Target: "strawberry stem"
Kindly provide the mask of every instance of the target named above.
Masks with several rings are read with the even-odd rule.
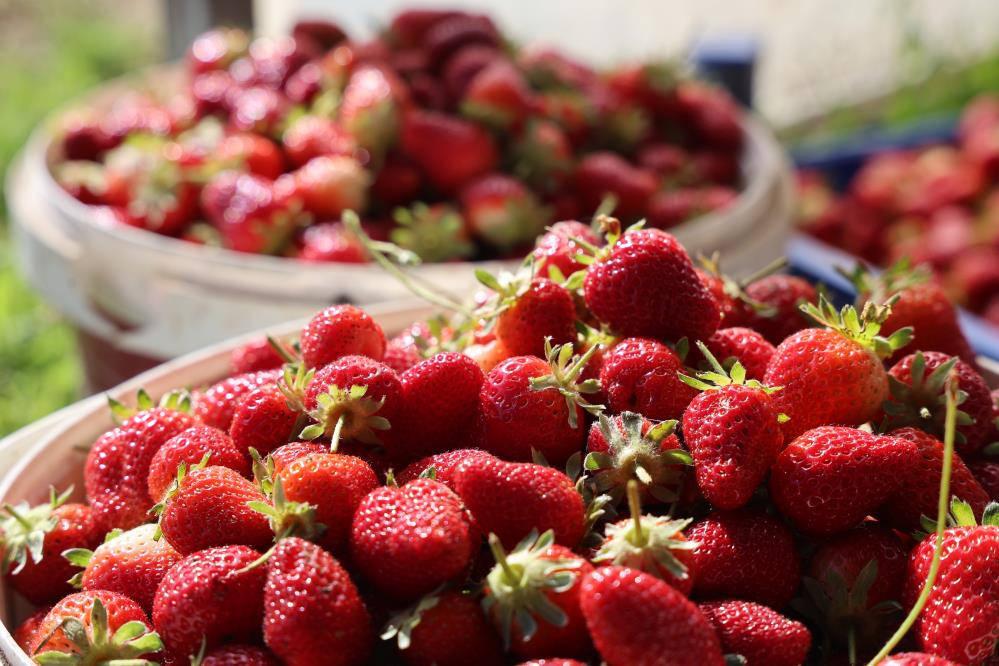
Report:
[[[333,453],[337,452],[342,431],[346,416],[346,413],[342,413],[338,418],[334,427],[331,437],[330,452]]]
[[[515,581],[519,580],[519,576],[516,571],[512,568],[507,559],[506,554],[498,537],[491,532],[488,539],[490,549],[497,563],[502,569],[510,581]]]
[[[875,666],[888,656],[907,634],[926,605],[939,572],[944,534],[946,528],[950,495],[950,487],[957,416],[957,379],[953,373],[948,379],[946,385],[946,411],[944,437],[944,451],[938,500],[934,549],[927,577],[919,596],[912,608],[898,629],[867,666]]]
[[[638,484],[634,479],[628,481],[627,486],[627,496],[629,508],[634,525],[633,532],[634,536],[633,543],[637,546],[643,546],[646,542],[646,536],[643,531],[642,522],[641,505]]]

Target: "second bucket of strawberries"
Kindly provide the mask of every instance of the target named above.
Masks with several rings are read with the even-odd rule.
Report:
[[[299,23],[290,40],[256,40],[234,30],[214,30],[193,43],[184,72],[160,69],[148,75],[174,82],[166,99],[117,88],[92,101],[101,112],[63,115],[59,133],[34,146],[45,157],[33,170],[27,153],[18,176],[58,184],[62,217],[22,221],[23,246],[52,258],[63,234],[91,253],[96,240],[156,256],[162,277],[195,285],[192,260],[252,276],[246,265],[283,272],[293,290],[316,262],[365,263],[364,273],[422,302],[414,307],[294,302],[304,320],[280,324],[245,314],[264,329],[170,362],[73,410],[58,422],[0,446],[3,558],[0,652],[9,664],[430,665],[609,666],[862,664],[894,666],[994,664],[999,630],[999,424],[986,366],[962,332],[957,308],[927,268],[900,264],[888,270],[846,266],[855,291],[845,302],[822,286],[781,271],[784,159],[726,93],[663,67],[647,65],[600,73],[553,50],[511,49],[488,17],[456,11],[400,12],[381,40],[353,42],[332,22]],[[747,232],[758,243],[731,263],[711,253]],[[196,310],[173,322],[177,336],[193,341]]]

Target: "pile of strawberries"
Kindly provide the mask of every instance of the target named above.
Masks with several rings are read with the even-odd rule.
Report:
[[[243,252],[276,254],[313,262],[363,262],[367,258],[356,238],[338,222],[344,209],[358,211],[371,235],[390,240],[432,262],[522,255],[552,221],[591,215],[606,197],[613,197],[615,215],[628,222],[646,217],[651,225],[665,229],[707,212],[722,209],[736,199],[744,138],[739,107],[724,91],[682,76],[673,64],[647,64],[600,72],[550,48],[517,48],[486,15],[444,10],[411,10],[400,12],[376,38],[366,41],[351,39],[338,25],[323,21],[300,21],[288,37],[250,39],[240,30],[218,29],[198,37],[189,50],[182,86],[171,96],[136,93],[120,96],[107,108],[83,109],[63,119],[60,159],[52,171],[63,188],[81,201],[98,207],[101,220]]]
[[[810,234],[877,265],[887,266],[903,258],[931,266],[954,301],[999,326],[999,96],[978,97],[965,108],[959,124],[957,144],[935,146],[919,150],[882,153],[871,158],[855,176],[846,193],[838,195],[814,172],[799,173],[800,222]]]
[[[231,376],[208,388],[171,393],[157,406],[143,394],[134,408],[112,404],[119,425],[94,441],[85,460],[85,504],[53,494],[49,505],[4,507],[5,581],[39,609],[16,629],[17,642],[41,664],[351,664],[583,666],[721,665],[737,654],[749,666],[860,662],[874,657],[933,575],[927,604],[895,653],[879,664],[970,665],[994,663],[999,635],[999,504],[996,407],[941,289],[916,275],[867,276],[857,305],[837,310],[807,282],[777,273],[740,284],[718,272],[716,260],[697,267],[672,235],[601,217],[598,231],[573,220],[554,224],[516,274],[479,275],[486,288],[473,308],[434,297],[453,312],[414,325],[389,340],[369,314],[347,304],[318,312],[294,343],[260,340],[235,351]],[[946,454],[953,445],[950,518],[935,524]],[[943,554],[936,570],[933,531],[940,528]],[[372,253],[381,246],[359,234]]]

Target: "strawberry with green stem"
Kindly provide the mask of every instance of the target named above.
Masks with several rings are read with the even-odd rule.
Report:
[[[301,362],[284,364],[281,378],[274,384],[256,389],[241,398],[237,404],[229,430],[234,445],[245,454],[252,448],[264,455],[288,442],[301,431],[308,421],[305,408],[306,391],[316,372]]]
[[[777,315],[777,309],[771,305],[754,299],[747,293],[746,288],[755,281],[779,271],[787,265],[787,259],[782,257],[768,264],[744,279],[737,280],[722,272],[720,253],[716,252],[709,256],[698,255],[699,267],[698,271],[703,281],[717,301],[721,311],[723,326],[744,326],[745,313],[751,312],[760,317],[773,317]]]
[[[210,455],[214,464],[231,468],[245,476],[249,477],[250,469],[247,455],[236,446],[231,437],[217,428],[199,425],[188,429],[168,440],[159,448],[150,463],[147,483],[150,500],[159,503],[175,479],[178,467],[183,463],[193,465],[197,463],[206,455]]]
[[[67,597],[52,609],[39,628],[40,642],[33,656],[34,662],[49,666],[73,666],[81,664],[132,664],[136,666],[156,666],[149,657],[162,650],[163,644],[158,634],[150,630],[150,622],[139,606],[125,596],[106,591],[78,593]]]

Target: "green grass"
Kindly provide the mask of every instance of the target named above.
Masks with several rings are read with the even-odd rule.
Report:
[[[31,130],[51,110],[106,79],[154,60],[149,30],[141,26],[116,24],[94,16],[116,16],[112,3],[15,0],[0,8],[0,20],[5,34],[0,34],[0,88],[4,102],[0,106],[0,178]],[[16,273],[7,234],[6,204],[0,210],[0,393],[0,437],[77,399],[81,378],[72,329],[38,299]]]

